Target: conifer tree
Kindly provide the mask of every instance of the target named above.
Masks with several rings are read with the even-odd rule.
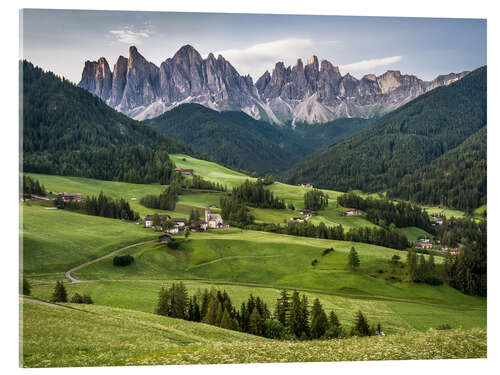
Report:
[[[256,307],[255,307],[250,315],[249,324],[249,332],[255,335],[262,335],[263,331],[263,324],[264,322]]]
[[[56,284],[53,295],[52,294],[51,302],[68,302],[67,297],[67,293],[64,285],[62,281],[57,281]]]
[[[354,247],[352,247],[349,253],[348,258],[348,265],[353,269],[359,267],[360,263],[360,261],[357,253]]]
[[[22,294],[26,295],[30,295],[31,293],[31,286],[27,279],[23,277],[22,280],[22,285],[21,290],[22,288]]]
[[[311,315],[311,339],[318,339],[322,337],[325,333],[328,328],[328,322],[326,314],[318,298],[316,298],[313,304]]]
[[[356,317],[356,322],[352,332],[353,332],[354,335],[363,336],[368,336],[371,334],[371,330],[368,323],[367,319],[364,316],[360,310],[359,310]]]
[[[409,249],[407,255],[407,265],[408,279],[411,283],[417,281],[418,272],[417,269],[417,257],[416,253],[414,249]]]
[[[223,316],[221,320],[220,327],[222,328],[229,329],[233,329],[233,322],[229,313],[228,310],[224,310]]]

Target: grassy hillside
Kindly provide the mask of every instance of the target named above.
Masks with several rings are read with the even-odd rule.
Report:
[[[484,329],[437,331],[390,336],[382,338],[354,338],[341,341],[277,342],[211,326],[121,309],[98,306],[73,305],[75,310],[62,309],[23,302],[23,337],[21,366],[26,367],[52,367],[122,365],[143,365],[166,364],[278,362],[402,359],[472,358],[486,357],[486,333]]]
[[[40,173],[87,177],[106,180],[115,180],[144,183],[159,182],[165,183],[169,181],[172,165],[168,157],[169,152],[191,152],[190,148],[112,109],[94,95],[68,81],[34,66],[24,60],[21,64],[22,75],[23,125],[23,170]]]
[[[470,73],[462,79],[448,86],[435,89],[423,95],[381,118],[364,130],[322,151],[316,153],[306,160],[295,165],[286,175],[286,182],[297,183],[306,180],[322,187],[345,191],[349,189],[359,189],[370,192],[385,191],[395,188],[404,176],[426,166],[434,160],[463,143],[467,138],[486,125],[486,66]],[[458,192],[453,190],[453,196],[447,202],[456,202]],[[446,191],[440,191],[440,201],[444,201]]]
[[[72,267],[93,259],[119,248],[130,244],[153,239],[157,237],[154,233],[143,228],[139,225],[118,220],[80,214],[64,210],[52,210],[42,206],[24,204],[22,208],[22,226],[21,233],[23,244],[23,267],[24,273],[30,276],[42,274],[52,274],[57,273],[60,277],[64,277],[63,273]]]

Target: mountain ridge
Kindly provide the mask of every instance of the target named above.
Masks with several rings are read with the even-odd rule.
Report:
[[[361,117],[370,118],[379,116],[397,108],[424,93],[437,87],[450,84],[464,77],[468,72],[443,74],[430,81],[424,81],[412,75],[404,75],[399,71],[390,70],[379,76],[368,74],[358,80],[349,73],[342,76],[338,67],[326,60],[319,61],[314,55],[304,65],[300,58],[293,67],[285,67],[284,62],[277,62],[272,72],[267,71],[254,83],[251,76],[243,76],[220,54],[216,59],[212,52],[204,59],[194,47],[185,45],[158,66],[150,62],[140,54],[135,46],[129,47],[129,58],[120,56],[111,71],[105,57],[85,62],[79,86],[99,97],[110,106],[132,118],[139,120],[151,119],[181,104],[197,103],[218,111],[242,111],[256,119],[280,125],[302,123],[312,124],[329,122],[341,118]]]

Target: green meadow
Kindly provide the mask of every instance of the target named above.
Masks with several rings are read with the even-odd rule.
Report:
[[[354,338],[340,340],[302,342],[279,342],[203,324],[189,322],[137,311],[93,305],[67,305],[68,309],[57,308],[30,303],[22,303],[23,333],[21,367],[67,367],[88,366],[235,363],[318,361],[344,361],[398,359],[481,358],[486,357],[486,329],[478,329],[416,332],[390,335],[386,337]]]

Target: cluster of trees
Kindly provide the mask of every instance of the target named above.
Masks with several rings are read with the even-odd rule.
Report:
[[[231,195],[240,202],[247,204],[253,207],[280,209],[287,209],[284,200],[274,196],[274,193],[264,188],[264,184],[263,180],[259,179],[255,182],[251,182],[250,180],[246,180],[242,185],[233,188]]]
[[[214,325],[224,328],[248,333],[274,339],[297,339],[304,340],[338,338],[347,336],[345,330],[342,327],[334,311],[331,311],[328,317],[319,300],[316,298],[310,310],[307,296],[301,295],[295,290],[290,297],[287,291],[283,290],[276,302],[275,312],[271,313],[266,303],[259,297],[250,296],[247,301],[242,303],[240,310],[235,307],[226,291],[222,292],[214,289],[199,290],[190,297],[184,284],[180,282],[160,289],[155,313],[161,315]],[[347,335],[353,335],[366,336],[375,334],[378,329],[369,326],[367,320],[359,310],[357,316],[356,323],[349,331]]]
[[[263,184],[267,186],[267,185],[271,185],[274,184],[274,177],[271,175],[269,174],[265,176],[263,180]]]
[[[235,195],[225,197],[221,197],[220,201],[221,211],[221,215],[224,220],[230,225],[240,227],[244,227],[253,223],[254,221],[254,216],[250,214],[245,202],[240,201]]]
[[[23,175],[23,182],[22,180],[23,192],[25,194],[33,194],[41,196],[46,196],[47,194],[46,190],[44,185],[40,184],[39,180],[37,179],[31,178],[33,177]]]
[[[433,234],[434,230],[429,217],[426,211],[414,204],[406,202],[402,202],[394,203],[386,199],[363,198],[351,191],[338,197],[337,202],[344,207],[350,207],[362,210],[366,212],[366,218],[370,221],[378,225],[389,228],[391,224],[399,228],[414,226],[422,229]]]
[[[213,182],[203,179],[201,176],[193,175],[191,179],[185,178],[182,181],[182,187],[188,189],[197,189],[208,190],[223,191],[223,192],[227,191],[227,186],[224,186],[218,182]]]
[[[306,209],[315,210],[320,210],[327,207],[329,198],[327,194],[318,189],[312,189],[304,194],[304,205]]]
[[[161,194],[157,195],[147,195],[140,198],[139,203],[144,206],[149,208],[166,210],[170,211],[174,211],[178,200],[178,196],[180,192],[180,188],[178,184],[173,181]]]
[[[409,249],[407,253],[407,265],[408,281],[412,282],[421,283],[426,283],[430,285],[440,285],[444,282],[437,275],[434,257],[435,256],[431,253],[426,261],[424,254],[417,255],[415,249]]]
[[[103,192],[100,192],[99,196],[88,196],[84,199],[80,201],[65,201],[59,196],[54,201],[54,205],[60,209],[67,209],[71,210],[82,211],[90,215],[97,216],[120,219],[130,221],[136,221],[140,219],[139,214],[131,209],[128,201],[122,199],[115,199],[105,196]]]
[[[155,183],[168,184],[173,174],[173,164],[169,157],[169,152],[190,152],[188,147],[161,134],[155,130],[112,109],[94,95],[66,80],[35,67],[27,61],[22,62],[23,79],[23,170],[29,172],[86,177],[107,180],[114,180],[137,183]]]
[[[472,72],[457,82],[432,90],[375,121],[370,127],[317,153],[294,166],[285,177],[286,181],[293,184],[303,181],[311,181],[316,186],[345,191],[356,189],[368,192],[386,191],[396,187],[404,176],[426,167],[434,160],[463,143],[470,136],[485,126],[487,119],[487,68],[483,67]],[[458,168],[465,168],[468,174],[474,175],[472,164],[459,164]],[[460,190],[450,190],[451,194],[455,196],[460,195]],[[441,190],[442,194],[447,195],[448,190]],[[450,197],[449,202],[455,201],[455,197]],[[444,174],[440,174],[444,180],[448,177]],[[414,185],[415,189],[420,189],[419,185]],[[407,193],[400,198],[408,198]],[[439,185],[441,181],[437,180],[435,185]]]
[[[351,228],[349,231],[345,232],[342,225],[332,226],[327,226],[322,222],[316,225],[309,221],[299,223],[289,223],[283,226],[279,224],[269,223],[260,224],[256,223],[252,223],[245,225],[238,225],[238,223],[232,223],[233,226],[238,226],[244,229],[264,231],[289,235],[328,239],[366,243],[401,250],[406,249],[411,246],[406,236],[396,228],[384,229],[386,228],[369,227]]]
[[[446,221],[440,229],[453,242],[457,241],[463,244],[462,251],[454,257],[448,252],[445,257],[444,267],[445,277],[449,282],[451,286],[465,293],[475,295],[486,296],[487,292],[487,224],[485,219],[478,222],[472,219],[465,218]]]
[[[83,296],[77,293],[76,292],[68,302],[68,295],[65,287],[63,281],[57,281],[50,301],[53,302],[60,302],[65,303],[67,302],[85,304],[93,304],[93,300],[89,295],[85,294]]]
[[[129,203],[123,199],[114,199],[103,194],[101,191],[98,197],[90,196],[81,201],[69,201],[65,202],[61,197],[57,197],[54,202],[55,206],[61,209],[66,209],[82,211],[89,215],[120,219],[130,221],[136,221],[140,219],[139,214],[131,209]]]
[[[130,265],[133,261],[134,263],[134,257],[131,255],[129,254],[125,254],[127,255],[115,256],[113,259],[113,265],[118,266],[125,266]]]

